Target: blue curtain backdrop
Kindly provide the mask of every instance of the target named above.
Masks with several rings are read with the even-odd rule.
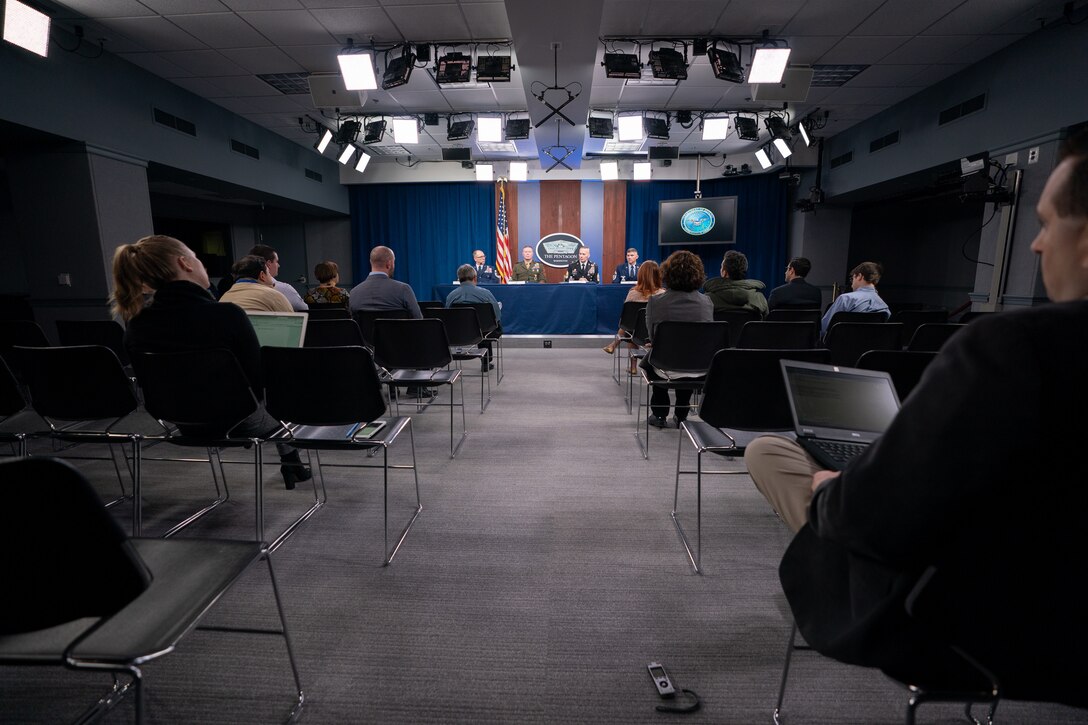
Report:
[[[691,245],[688,250],[699,255],[705,266],[708,278],[720,276],[721,259],[729,248],[745,253],[749,262],[749,277],[766,283],[766,294],[774,287],[784,283],[783,276],[788,259],[786,226],[788,194],[786,184],[773,175],[759,175],[747,177],[709,180],[701,184],[702,197],[734,196],[738,197],[737,212],[736,244]],[[641,258],[661,261],[671,253],[684,248],[680,245],[658,246],[658,205],[661,200],[694,198],[695,181],[653,181],[649,182],[627,182],[626,244],[640,250]]]
[[[354,280],[361,281],[369,274],[369,253],[374,246],[389,246],[396,255],[395,278],[411,285],[418,299],[431,300],[434,286],[452,281],[459,265],[472,262],[471,252],[475,249],[484,249],[490,265],[494,266],[495,242],[494,184],[473,182],[459,183],[390,184],[354,185],[350,194],[352,236],[355,246]]]

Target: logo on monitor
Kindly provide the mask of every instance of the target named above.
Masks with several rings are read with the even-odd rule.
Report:
[[[680,225],[684,232],[688,234],[697,236],[705,234],[712,230],[715,224],[715,216],[712,211],[704,207],[694,207],[685,212],[682,216],[680,221]]]

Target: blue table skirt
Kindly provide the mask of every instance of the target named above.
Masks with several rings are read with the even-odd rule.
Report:
[[[631,286],[616,284],[592,285],[594,284],[569,284],[480,285],[493,293],[502,304],[502,325],[505,334],[616,334],[624,300]],[[435,299],[444,300],[455,287],[451,285],[439,285],[434,288]]]

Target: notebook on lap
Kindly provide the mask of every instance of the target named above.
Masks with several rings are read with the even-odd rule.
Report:
[[[308,313],[302,312],[259,312],[251,311],[246,313],[256,333],[260,346],[283,347],[303,347],[308,318]]]
[[[894,418],[899,408],[899,401],[888,373],[781,359],[780,363],[785,379],[786,389],[798,442],[816,461],[829,470],[840,470],[884,432]]]

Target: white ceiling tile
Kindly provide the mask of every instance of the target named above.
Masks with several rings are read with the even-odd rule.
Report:
[[[153,16],[155,12],[136,0],[65,0],[63,5],[55,16],[59,18],[68,18],[80,16],[91,18],[107,18]]]
[[[280,46],[284,53],[298,63],[307,71],[311,73],[328,73],[339,72],[339,66],[336,58],[342,47],[341,45],[304,45],[300,46]]]
[[[818,64],[874,64],[884,59],[893,51],[907,42],[908,38],[900,36],[850,36],[843,39],[819,58]],[[887,62],[894,62],[889,59]]]
[[[693,86],[683,83],[675,89],[668,100],[667,108],[674,109],[713,109],[724,94],[724,83],[719,81],[719,86],[710,88]]]
[[[721,16],[713,32],[719,35],[757,35],[766,30],[773,36],[781,34],[782,30],[804,4],[807,0],[775,0],[771,2],[764,0],[731,0]]]
[[[114,29],[108,28],[97,21],[89,20],[83,20],[77,23],[83,27],[85,36],[82,43],[97,46],[101,40],[105,49],[111,53],[118,54],[133,52],[144,52],[148,50],[139,41]]]
[[[300,9],[304,6],[297,0],[222,0],[232,10],[236,12],[270,10],[291,10]]]
[[[527,99],[524,88],[520,86],[500,87],[496,83],[491,90],[499,103],[504,108],[514,108],[518,107],[525,108]]]
[[[888,0],[853,31],[860,35],[907,35],[912,36],[918,34],[961,4],[965,0]]]
[[[194,51],[180,51],[160,54],[164,59],[190,71],[196,76],[222,76],[243,75],[246,71],[216,51],[210,50],[196,50]]]
[[[473,38],[458,5],[420,5],[393,7],[386,7],[385,11],[401,33],[401,37],[408,39],[415,39],[419,37],[449,40],[469,39]]]
[[[301,72],[307,70],[277,47],[263,47],[225,49],[221,51],[223,55],[241,67],[254,74]]]
[[[722,12],[723,4],[718,0],[670,0],[666,2],[650,3],[644,25],[653,35],[703,35],[712,33]]]
[[[883,62],[893,64],[916,64],[956,62],[952,57],[977,39],[973,36],[966,35],[946,36],[927,36],[923,35],[911,39],[884,57]]]
[[[979,35],[988,33],[1010,21],[1037,5],[1037,0],[967,0],[924,31],[928,35],[965,35],[972,34]]]
[[[352,7],[375,6],[379,4],[378,0],[298,0],[305,7],[311,9],[318,9],[337,8]]]
[[[219,0],[141,0],[142,4],[162,15],[177,15],[195,13],[206,13],[225,12],[230,9]]]
[[[100,22],[107,28],[119,32],[138,42],[145,50],[156,52],[185,50],[205,48],[206,45],[164,18],[157,16],[143,17],[113,18],[104,19]]]
[[[840,36],[791,36],[788,40],[791,49],[790,60],[791,65],[813,65],[822,56],[840,41]],[[750,58],[746,54],[743,58]]]
[[[636,106],[642,108],[650,108],[663,106],[671,96],[676,87],[644,86],[625,86],[620,97],[620,104],[627,109]]]
[[[270,11],[246,12],[240,13],[241,17],[275,45],[311,45],[338,42],[308,10],[274,10]]]
[[[605,36],[618,36],[637,35],[642,33],[644,19],[651,4],[651,0],[605,0],[602,11],[601,28],[601,34]]]
[[[505,5],[497,3],[463,3],[461,7],[470,29],[471,36],[476,39],[489,39],[510,38],[511,34],[510,26],[505,9]]]
[[[493,94],[488,90],[448,90],[443,92],[445,98],[452,108],[457,111],[498,110],[498,106]]]
[[[237,15],[229,13],[199,14],[173,16],[169,19],[188,33],[210,46],[216,48],[232,48],[262,46],[270,44],[265,38]]]
[[[789,36],[816,35],[843,35],[849,33],[882,4],[885,0],[853,0],[846,2],[839,0],[809,0],[806,4],[797,12],[783,30],[782,34]]]
[[[358,43],[364,43],[372,36],[376,42],[402,42],[407,39],[415,40],[425,36],[418,36],[413,33],[412,38],[406,38],[390,19],[385,10],[379,7],[368,7],[351,9],[324,9],[311,11],[314,18],[339,42],[344,42],[347,37],[351,37]]]
[[[441,92],[437,90],[417,91],[403,90],[403,88],[392,89],[388,94],[394,102],[406,110],[442,112],[449,109],[449,105],[445,100]]]
[[[606,108],[615,105],[618,101],[622,92],[623,88],[622,84],[614,86],[598,86],[595,84],[591,90],[590,103],[591,107],[601,107]]]
[[[192,72],[164,59],[160,54],[152,53],[125,53],[120,56],[130,62],[162,78],[171,79],[194,76]]]

